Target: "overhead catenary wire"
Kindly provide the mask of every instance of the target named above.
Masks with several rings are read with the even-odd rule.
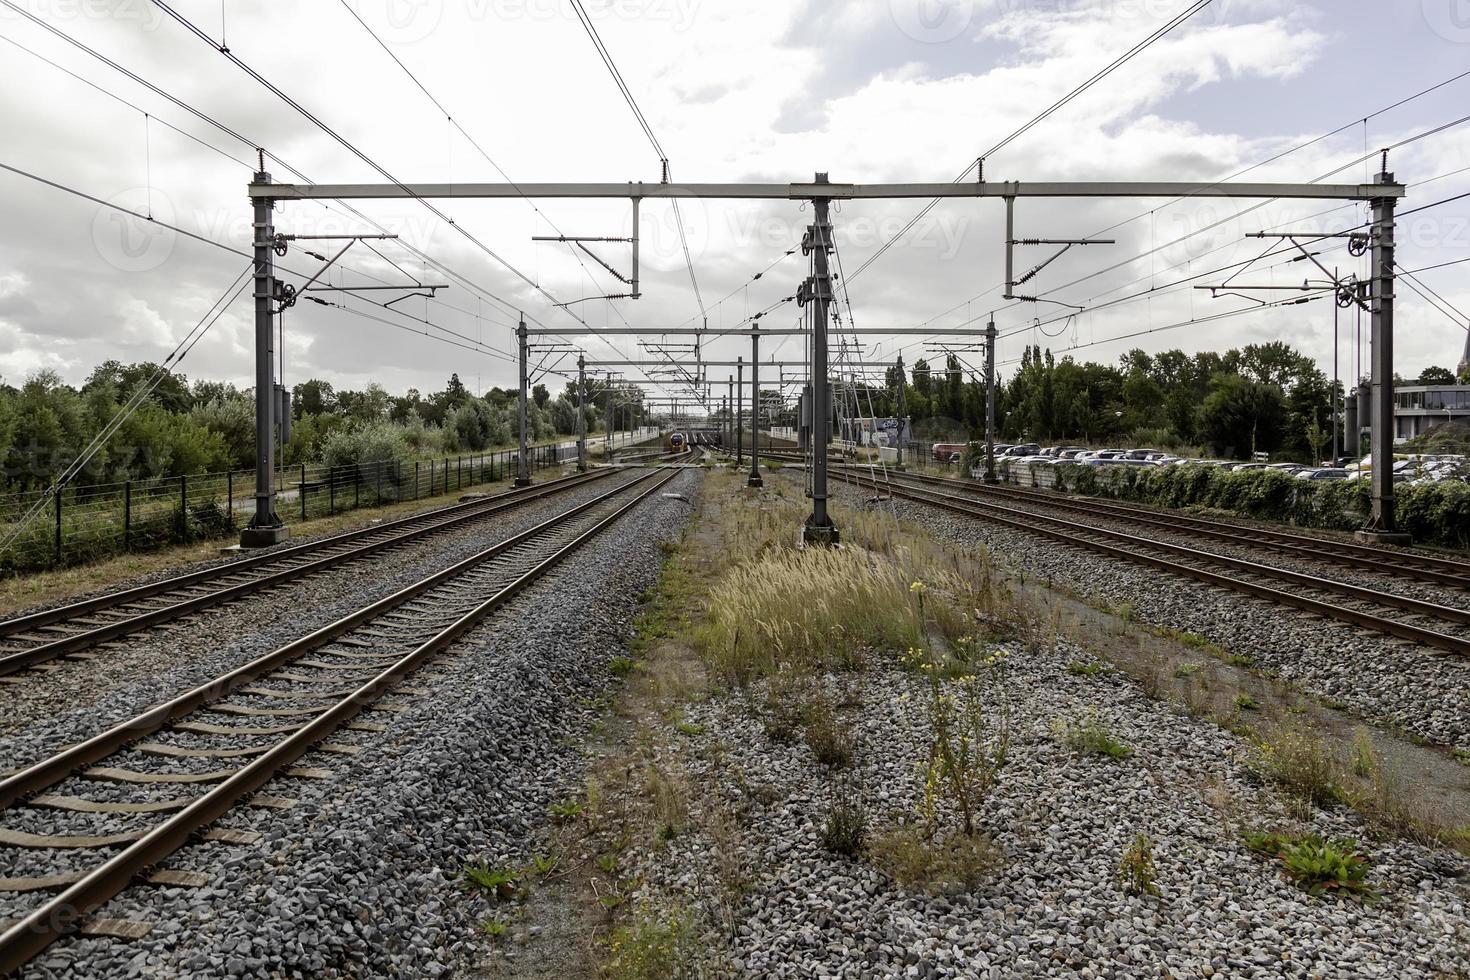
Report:
[[[671,178],[668,155],[657,138],[651,126],[580,0],[571,0],[572,8],[585,32],[589,37],[631,111],[637,123],[657,155],[662,167],[662,180],[667,183]],[[708,316],[690,254],[686,232],[678,199],[674,197],[671,201],[677,231],[691,284],[701,316]]]
[[[1454,83],[1470,77],[1470,71],[1457,74],[1400,99],[1391,104],[1320,135],[1297,144],[1268,158],[1205,186],[1213,187],[1235,179],[1356,126],[1361,122],[1401,107]],[[1043,297],[1052,295],[1189,240],[1266,206],[1271,201],[1263,201],[1233,213],[1171,241],[1155,245],[1150,249],[1038,294]],[[1470,121],[1470,116],[1462,116],[1412,135],[1393,144],[1386,149],[1397,149],[1441,133]],[[1098,230],[1088,237],[1096,237],[1153,214],[1161,208],[1172,206],[1186,200],[1188,196],[1178,198],[1164,205],[1147,210]],[[1310,183],[1317,183],[1342,171],[1371,160],[1378,154],[1366,150],[1363,154],[1313,179]],[[928,323],[948,315],[968,303],[993,293],[1001,287],[997,285],[923,321]],[[998,312],[1020,306],[1020,301],[1003,306]],[[1462,172],[1462,168],[1429,180],[1439,179]],[[927,342],[926,338],[906,345],[905,349]],[[1170,271],[1188,263],[1182,262],[1161,271]],[[1400,213],[1399,218],[1412,213],[1417,209]],[[1339,206],[1321,214],[1341,209]]]
[[[254,259],[251,253],[155,218],[149,218],[146,214],[100,198],[75,188],[0,161],[0,169],[10,172],[116,212],[149,222],[190,239],[247,259]],[[466,348],[513,363],[517,357],[509,352],[479,342],[475,348]],[[289,274],[304,280],[309,277],[304,273],[281,269]],[[387,308],[384,304],[361,297],[354,297]],[[393,308],[394,313],[412,318],[410,314]],[[448,330],[436,324],[429,324],[437,329]],[[318,300],[312,299],[320,305],[332,305]]]
[[[445,105],[429,89],[398,55],[346,0],[340,0],[341,4],[353,18],[373,40],[392,60],[447,121],[512,188],[516,190],[537,215],[559,236],[565,237],[565,233],[533,199],[523,193],[518,185],[484,148],[460,123]],[[596,281],[580,255],[569,245],[569,252],[575,258],[587,279],[596,285]],[[627,326],[631,326],[619,307],[609,301],[608,305]],[[597,335],[596,329],[583,321],[583,325]]]
[[[1209,4],[1213,0],[1196,0],[1181,12],[1098,71],[1058,100],[998,142],[965,168],[951,183],[961,183],[980,167],[982,161],[993,155],[1117,70],[1144,50],[1185,22]],[[851,278],[857,278],[939,204],[941,199],[935,198],[916,214],[857,268]]]
[[[37,498],[29,508],[10,525],[10,530],[0,542],[0,555],[8,550],[34,517],[79,474],[116,432],[142,405],[166,376],[170,376],[198,342],[228,309],[251,282],[250,276],[254,269],[253,262],[244,268],[205,313],[186,333],[146,380],[135,389],[102,428]]]
[[[56,27],[41,20],[8,0],[0,0],[2,4],[77,49],[247,147],[260,153],[306,184],[315,183],[310,177],[254,140],[127,68]],[[459,283],[471,291],[494,301],[502,312],[515,314],[517,305],[495,294],[404,240],[399,239],[397,244],[431,267]],[[338,200],[334,202],[344,212],[379,232],[388,233],[385,226],[346,202]],[[200,241],[211,242],[206,238],[161,222],[154,222]],[[89,195],[82,195],[96,203],[122,211],[127,211]],[[435,297],[431,302],[449,309],[466,312]],[[233,160],[237,159],[217,148],[212,148]],[[15,171],[27,176],[36,177],[23,171]],[[503,353],[490,348],[498,357]],[[238,249],[228,249],[242,255]],[[68,189],[53,183],[59,189]],[[253,171],[254,166],[244,164]],[[324,209],[330,206],[323,201]],[[94,89],[99,87],[89,82]]]

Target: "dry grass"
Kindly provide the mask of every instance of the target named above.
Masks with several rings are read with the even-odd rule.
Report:
[[[740,685],[775,672],[782,663],[810,673],[859,668],[862,650],[902,651],[918,644],[923,635],[919,611],[895,571],[854,550],[811,549],[753,560],[732,569],[710,594],[708,624],[700,633],[699,644],[713,674],[727,684]]]
[[[875,866],[899,885],[906,888],[920,888],[933,894],[954,894],[973,890],[1001,861],[1000,851],[983,835],[968,835],[959,829],[930,838],[913,824],[894,828],[874,838],[867,846],[867,854]]]

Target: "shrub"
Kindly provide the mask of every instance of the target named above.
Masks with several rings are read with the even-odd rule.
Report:
[[[828,813],[821,836],[823,847],[828,851],[848,857],[855,857],[863,851],[867,827],[866,811],[859,801],[839,801],[832,806]]]
[[[406,459],[409,455],[403,427],[384,422],[367,424],[357,429],[333,431],[322,442],[322,461],[331,466],[347,466],[402,459]]]
[[[1116,880],[1125,892],[1135,895],[1161,895],[1160,890],[1155,880],[1156,874],[1151,840],[1145,833],[1138,833],[1131,845],[1123,853],[1116,875]]]
[[[1187,464],[1156,468],[1126,467],[1099,468],[1059,463],[1055,468],[1057,489],[1178,508],[1195,506],[1222,509],[1251,517],[1328,530],[1350,530],[1362,525],[1370,509],[1371,481],[1303,481],[1274,470],[1225,471],[1215,467]],[[1395,487],[1400,524],[1420,542],[1456,548],[1470,548],[1470,484],[1453,479],[1433,483]]]
[[[1320,896],[1329,892],[1340,892],[1371,897],[1375,889],[1365,880],[1372,861],[1358,849],[1357,841],[1349,839],[1326,840],[1314,833],[1295,838],[1281,834],[1253,832],[1245,835],[1245,843],[1252,850],[1275,857],[1283,863],[1284,871],[1293,882],[1313,896]]]
[[[924,779],[921,814],[931,830],[937,826],[937,797],[945,795],[960,813],[962,831],[969,836],[975,833],[975,818],[1006,763],[1010,741],[1010,713],[1004,687],[1004,657],[998,652],[978,662],[975,672],[947,681],[944,663],[927,650],[911,649],[908,662],[922,670],[928,682],[926,706],[929,736],[928,758],[920,770]],[[992,719],[986,710],[992,700],[997,706]]]

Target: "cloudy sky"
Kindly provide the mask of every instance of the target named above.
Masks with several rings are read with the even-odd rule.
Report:
[[[943,181],[1190,4],[1179,0],[583,0],[681,182],[803,181],[824,170],[837,182]],[[585,346],[591,358],[636,354],[636,338],[597,338],[602,327],[732,326],[792,293],[806,266],[795,246],[812,213],[796,203],[685,202],[681,212],[705,314],[692,287],[671,209],[662,201],[643,205],[642,299],[552,305],[624,289],[597,264],[532,235],[627,235],[628,202],[439,201],[453,227],[414,201],[353,203],[401,239],[351,248],[329,283],[449,283],[433,302],[412,296],[388,311],[368,303],[397,293],[329,294],[349,310],[301,303],[285,316],[285,382],[321,377],[340,387],[437,388],[456,370],[472,388],[511,383],[515,310]],[[1251,171],[1247,180],[1292,181],[1366,181],[1378,168],[1363,155],[1457,119],[1470,103],[1470,77],[1385,110],[1470,68],[1470,7],[1462,0],[1215,0],[1190,21],[986,162],[987,178],[1025,181],[1222,179],[1343,126],[1341,132]],[[181,14],[399,180],[412,181],[658,181],[660,164],[566,0],[227,0],[175,4]],[[0,162],[241,250],[250,240],[247,185],[257,144],[312,181],[381,181],[366,163],[148,0],[8,0],[0,11]],[[1001,202],[947,200],[849,285],[858,326],[981,326],[994,309],[1004,365],[1032,341],[1103,361],[1133,346],[1197,350],[1284,338],[1332,367],[1333,307],[1326,301],[1189,324],[1252,304],[1188,288],[1222,280],[1265,246],[1243,236],[1262,229],[1332,231],[1364,220],[1361,204],[1130,200],[1019,202],[1019,237],[1116,237],[1117,245],[1071,250],[1027,286],[1078,308],[1003,302]],[[242,257],[0,169],[0,376],[12,384],[45,367],[79,383],[101,359],[162,359],[245,270]],[[1405,209],[1470,191],[1470,124],[1394,149],[1389,167],[1409,188]],[[1453,367],[1465,342],[1465,326],[1401,286],[1396,367],[1407,376],[1432,363]],[[1408,217],[1400,226],[1400,264],[1411,271],[1470,256],[1470,197]],[[233,304],[183,362],[184,374],[251,384],[253,335],[248,292]],[[852,274],[923,202],[850,202],[833,216],[843,268]],[[277,229],[307,235],[375,230],[338,204],[294,203],[277,208]],[[1422,272],[1421,282],[1459,310],[1470,310],[1470,263]],[[1235,284],[1296,284],[1317,270],[1269,257],[1238,273]],[[79,41],[244,138],[244,143],[65,40]],[[911,335],[870,346],[868,360],[922,356],[930,345]],[[1365,262],[1332,241],[1315,246],[1327,267],[1365,274]],[[1352,375],[1355,319],[1342,315],[1342,374]],[[748,342],[708,342],[709,359],[748,353]],[[320,263],[293,249],[284,266],[310,275]],[[798,310],[778,305],[763,324],[795,325]],[[611,243],[598,254],[626,271],[627,247]],[[1016,261],[1026,270],[1049,254],[1029,248]],[[776,355],[800,357],[802,341],[793,338]],[[274,181],[297,180],[279,163],[269,163]],[[12,2],[65,37],[9,9]]]

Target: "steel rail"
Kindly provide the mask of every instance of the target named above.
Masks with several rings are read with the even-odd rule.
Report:
[[[180,601],[18,651],[0,655],[0,677],[38,664],[317,572],[548,497],[604,477],[611,471],[595,471],[535,486],[508,491],[482,500],[470,501],[381,525],[350,531],[283,550],[111,593],[0,623],[0,640],[39,626],[56,626],[86,615],[197,586],[277,562],[289,560],[365,538],[375,539],[339,552]],[[378,540],[380,535],[395,528],[403,529]]]
[[[1079,545],[1104,554],[1147,565],[1363,627],[1464,656],[1470,656],[1470,639],[1437,631],[1187,564],[1109,544],[1086,535],[1101,536],[1202,561],[1217,563],[1330,591],[1344,592],[1382,605],[1400,608],[1429,607],[1435,616],[1444,611],[1458,616],[1466,611],[1427,603],[1237,559],[1230,558],[1107,529],[1095,527],[951,494],[881,484],[855,476],[850,471],[839,474],[848,483],[873,489],[887,489],[891,494],[1045,536],[1066,544]],[[1067,531],[1041,525],[1055,525]]]
[[[1255,548],[1267,548],[1314,559],[1392,574],[1410,576],[1441,584],[1470,589],[1470,564],[1428,555],[1408,554],[1298,534],[1287,531],[1279,532],[1226,522],[1165,513],[1155,510],[1103,501],[1073,498],[1060,493],[1003,485],[994,486],[950,477],[929,476],[889,471],[889,479],[923,481],[959,488],[974,493],[1036,502],[1042,505],[1102,516],[1117,517],[1174,530],[1184,528],[1203,536]]]
[[[1120,502],[1077,498],[1043,490],[1005,485],[992,486],[958,478],[897,471],[890,468],[886,472],[889,480],[923,481],[961,488],[974,493],[1014,497],[1081,512],[1116,515],[1173,528],[1185,527],[1222,540],[1233,540],[1245,546],[1299,553],[1311,558],[1417,578],[1424,581],[1470,589],[1470,562],[1415,552],[1400,551],[1317,537],[1284,530],[1278,531],[1230,522],[1203,519]],[[867,469],[879,464],[856,463],[832,454],[832,462],[857,469]],[[779,448],[768,452],[779,456],[790,452]]]
[[[443,651],[501,605],[544,575],[549,569],[676,476],[677,472],[651,473],[561,515],[562,519],[653,478],[652,484],[448,626],[322,712],[317,717],[90,872],[0,934],[0,973],[13,973],[79,923],[81,919],[126,889],[134,878],[174,853],[198,833],[381,697],[431,657]],[[548,528],[548,521],[513,539],[519,542]],[[505,542],[490,551],[503,551],[510,542]]]
[[[405,604],[421,594],[476,567],[522,543],[656,475],[652,471],[564,511],[528,529],[445,568],[264,655],[92,737],[67,748],[49,758],[0,779],[0,811],[13,806],[23,798],[55,784],[73,772],[165,727],[171,722],[225,696],[237,688],[323,646],[359,626]]]

